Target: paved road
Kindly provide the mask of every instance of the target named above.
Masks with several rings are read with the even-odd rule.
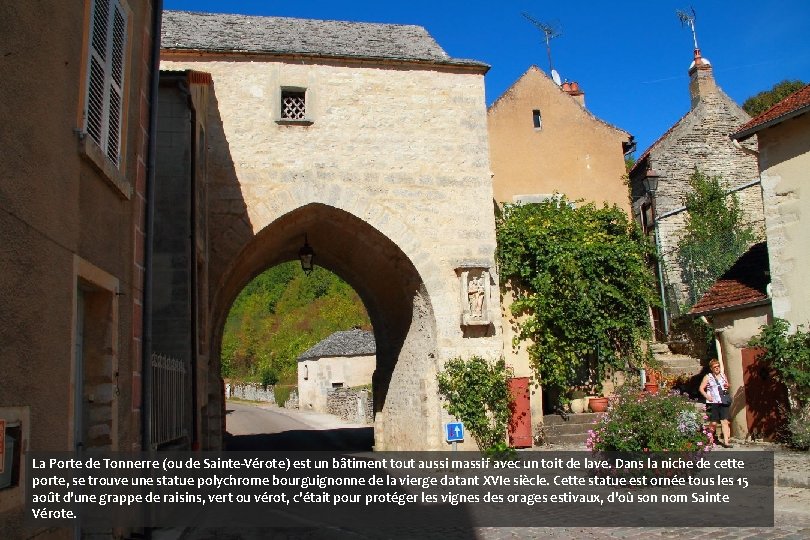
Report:
[[[343,529],[320,527],[316,516],[311,516],[304,529],[280,530],[252,528],[215,528],[156,531],[155,540],[206,540],[323,539],[407,538],[420,539],[469,539],[492,540],[545,538],[564,539],[609,539],[676,538],[680,540],[755,539],[810,539],[810,489],[776,486],[775,491],[775,527],[724,528],[626,527],[602,528],[574,527],[495,527],[466,529],[452,528],[424,530],[373,531],[358,529]],[[373,441],[372,430],[367,427],[347,425],[331,416],[228,402],[227,428],[230,434],[227,448],[237,450],[325,450],[360,451],[369,449]],[[801,459],[801,468],[806,477],[806,459]],[[414,527],[425,526],[415,522]]]
[[[226,429],[228,433],[225,442],[227,450],[238,451],[371,451],[373,444],[373,428],[366,426],[345,423],[334,416],[280,408],[274,406],[256,405],[229,401],[226,406]]]

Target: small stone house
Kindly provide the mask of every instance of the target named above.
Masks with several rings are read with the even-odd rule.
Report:
[[[654,313],[656,336],[659,341],[666,341],[671,319],[680,315],[679,307],[688,302],[687,291],[677,261],[677,247],[687,220],[684,198],[689,191],[689,179],[696,168],[710,176],[721,175],[728,192],[737,194],[743,209],[745,221],[758,229],[763,222],[762,198],[756,162],[750,147],[735,147],[727,136],[750,118],[716,83],[711,63],[695,48],[693,61],[688,70],[691,109],[644,152],[629,173],[635,218],[643,225],[646,232],[655,239],[661,260],[658,278],[665,307],[664,311]],[[646,192],[643,181],[646,177],[658,175],[659,181],[655,193]]]
[[[376,367],[376,346],[373,332],[357,329],[335,332],[300,355],[298,359],[298,389],[300,409],[328,413],[328,396],[331,390],[371,385],[373,373]]]
[[[773,316],[788,320],[793,326],[810,323],[810,289],[807,285],[807,269],[810,265],[810,199],[807,192],[810,164],[810,84],[783,100],[737,129],[731,136],[735,141],[747,141],[756,137],[758,141],[758,160],[765,210],[765,231],[767,235],[772,292]]]

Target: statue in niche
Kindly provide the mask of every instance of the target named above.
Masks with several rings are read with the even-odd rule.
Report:
[[[468,296],[470,315],[473,318],[479,319],[483,318],[483,308],[485,293],[485,284],[482,276],[478,276],[468,280]]]

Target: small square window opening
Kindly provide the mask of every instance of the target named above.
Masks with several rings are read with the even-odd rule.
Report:
[[[281,94],[281,119],[288,120],[306,120],[306,92],[297,90],[283,90]]]

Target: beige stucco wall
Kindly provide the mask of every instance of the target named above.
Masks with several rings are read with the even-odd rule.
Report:
[[[0,48],[3,52],[0,92],[0,139],[4,144],[0,157],[0,229],[0,373],[0,416],[22,421],[24,451],[73,451],[74,401],[80,398],[85,404],[86,447],[100,447],[131,451],[140,448],[140,304],[143,266],[141,205],[138,196],[144,187],[147,137],[151,2],[121,2],[129,9],[122,146],[124,153],[120,170],[111,176],[98,147],[81,138],[83,103],[86,91],[87,29],[90,1],[52,3],[0,2]],[[77,376],[75,365],[77,285],[87,288],[87,320],[85,337],[86,381],[83,395],[75,396]],[[0,528],[9,539],[40,535],[37,529],[18,529],[17,514],[2,514]]]
[[[299,408],[312,410],[327,413],[327,393],[337,384],[349,388],[371,384],[373,375],[376,365],[376,356],[325,357],[318,359],[303,360],[298,362],[298,380]]]
[[[461,328],[461,290],[456,268],[472,261],[493,269],[495,242],[482,69],[297,59],[290,62],[274,57],[180,55],[164,51],[161,69],[193,69],[211,74],[214,82],[209,125],[209,225],[212,255],[209,265],[214,333],[236,294],[252,275],[271,265],[295,257],[306,233],[316,253],[316,263],[336,271],[358,290],[372,316],[378,345],[389,341],[399,359],[391,369],[388,393],[374,424],[379,449],[443,449],[441,425],[447,418],[438,398],[434,375],[447,358],[476,354],[494,359],[502,353],[498,297],[491,298],[488,316],[494,324],[479,333]],[[280,87],[306,87],[309,125],[278,125]],[[411,264],[422,292],[409,293],[408,323],[386,308],[386,303],[403,290]],[[387,331],[394,327],[408,330],[393,341],[384,339]],[[493,291],[497,291],[497,277],[493,275]]]
[[[495,200],[501,203],[514,201],[514,197],[521,195],[563,193],[571,200],[582,199],[589,202],[615,204],[629,212],[630,205],[628,191],[622,177],[625,173],[622,143],[628,141],[628,134],[596,118],[580,104],[578,99],[567,94],[534,65],[503,95],[491,105],[488,111],[488,128]],[[535,128],[533,122],[533,110],[540,110],[542,119],[542,129]]]
[[[715,315],[710,318],[710,322],[715,330],[721,354],[722,367],[728,379],[733,399],[731,424],[733,437],[744,438],[748,436],[745,401],[744,380],[741,349],[748,347],[749,340],[760,332],[760,327],[771,322],[771,305],[753,307],[737,310]]]
[[[810,289],[807,284],[810,265],[810,190],[808,172],[810,168],[810,117],[806,114],[797,118],[788,120],[758,133],[760,154],[759,159],[763,192],[772,289],[772,300],[774,316],[788,320],[794,328],[798,324],[810,325]]]

